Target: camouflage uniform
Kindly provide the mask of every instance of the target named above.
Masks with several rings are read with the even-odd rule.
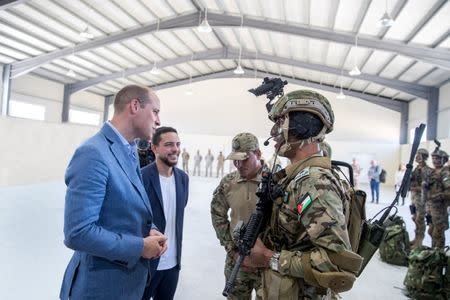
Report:
[[[412,204],[415,208],[415,213],[412,217],[416,227],[415,230],[415,238],[411,243],[414,247],[422,245],[422,240],[423,242],[426,227],[425,223],[426,203],[426,191],[422,192],[423,187],[422,186],[427,180],[431,174],[432,169],[423,162],[423,165],[419,164],[412,173],[410,182],[411,200]]]
[[[189,160],[190,156],[188,152],[187,151],[183,151],[182,154],[182,167],[183,171],[185,171],[188,175],[189,173]]]
[[[198,172],[198,176],[200,176],[201,171],[200,170],[200,165],[203,158],[200,154],[199,151],[198,151],[196,155],[194,157],[194,169],[193,174],[195,177],[196,171]]]
[[[450,193],[449,174],[448,167],[444,168],[437,168],[432,171],[430,182],[430,189],[428,193],[429,208],[432,222],[431,229],[432,243],[432,247],[444,248],[445,244],[445,230],[449,229],[447,208],[448,198]]]
[[[205,177],[208,177],[208,173],[210,178],[211,176],[212,178],[212,164],[214,160],[214,156],[211,153],[211,151],[208,151],[207,155],[205,155]]]
[[[221,181],[219,185],[214,192],[211,204],[211,215],[214,228],[221,245],[224,246],[227,253],[225,263],[225,275],[227,281],[234,266],[234,254],[238,250],[232,238],[232,232],[236,225],[240,221],[247,222],[256,205],[257,197],[255,194],[257,186],[261,180],[262,167],[258,174],[255,178],[248,180],[241,177],[238,171],[227,174]],[[261,278],[259,272],[249,272],[239,271],[231,293],[228,299],[239,300],[250,300],[253,288],[256,292],[261,286]],[[229,157],[245,148],[246,152],[259,149],[256,137],[250,139],[245,135],[240,137],[240,143],[233,143],[233,153],[226,159],[246,159],[243,157]],[[228,212],[231,210],[230,214],[231,220],[228,217]],[[233,141],[239,138],[239,134]],[[256,299],[261,299],[258,295]]]
[[[262,237],[266,247],[275,251],[270,261],[270,268],[265,269],[263,276],[263,299],[275,300],[323,299],[324,295],[333,295],[351,288],[361,265],[362,257],[352,252],[346,225],[345,212],[348,203],[346,195],[338,176],[331,168],[330,157],[324,157],[319,153],[293,163],[274,175],[274,180],[284,188],[286,194],[274,201],[270,223]],[[320,94],[310,91],[302,90],[289,93],[279,99],[270,112],[269,117],[275,124],[270,135],[281,135],[279,128],[283,129],[284,143],[279,148],[280,155],[285,155],[303,142],[322,142],[326,133],[332,132],[334,117],[329,101]],[[324,126],[316,136],[311,136],[297,142],[292,142],[289,138],[290,122],[286,115],[292,111],[307,112],[319,116]]]
[[[216,177],[219,177],[219,173],[221,177],[223,177],[224,171],[224,162],[225,158],[221,151],[217,158],[217,170]]]

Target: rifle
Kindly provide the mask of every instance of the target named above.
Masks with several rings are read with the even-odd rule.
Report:
[[[227,298],[232,290],[235,279],[242,263],[245,257],[249,255],[259,235],[265,227],[271,215],[273,200],[281,196],[284,192],[281,186],[274,184],[272,178],[272,173],[268,170],[263,170],[261,182],[260,182],[256,191],[257,198],[259,198],[255,209],[251,215],[247,224],[239,229],[239,236],[237,242],[239,256],[236,261],[229,278],[222,293]]]
[[[395,206],[400,196],[405,197],[409,189],[410,179],[413,167],[413,163],[420,143],[421,138],[425,128],[425,124],[420,124],[420,126],[415,128],[414,143],[413,141],[409,162],[406,166],[406,170],[399,190],[396,194],[395,198],[389,206],[380,211],[377,215],[384,210],[385,211],[380,219],[373,222],[371,222],[372,219],[364,222],[359,246],[358,249],[358,254],[364,258],[361,269],[356,276],[360,275],[378,248],[383,238],[387,224],[385,224],[386,219],[388,218],[391,211]]]

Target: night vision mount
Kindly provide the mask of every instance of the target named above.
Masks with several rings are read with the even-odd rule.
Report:
[[[265,94],[266,96],[269,100],[266,105],[267,111],[270,112],[273,105],[274,104],[273,99],[278,96],[283,96],[284,92],[283,90],[284,86],[288,84],[289,83],[285,80],[284,82],[281,78],[272,78],[266,77],[263,79],[263,83],[259,86],[253,89],[247,90],[252,93],[256,96],[259,96]]]

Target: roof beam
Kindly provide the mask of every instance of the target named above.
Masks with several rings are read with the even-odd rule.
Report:
[[[406,82],[394,79],[390,79],[368,74],[361,74],[358,79],[369,81],[416,96],[427,100],[430,87]],[[150,71],[154,64],[142,66],[94,78],[74,83],[71,86],[71,94],[102,82],[145,72]],[[341,70],[336,68],[312,63],[294,60],[292,59],[258,53],[258,59],[291,66],[337,75],[341,76]],[[230,48],[221,48],[204,51],[194,54],[193,60],[224,59],[238,59],[239,55],[238,49]],[[191,55],[188,55],[168,60],[158,63],[158,67],[162,68],[187,62],[191,60]],[[253,60],[257,53],[246,51],[242,51],[242,58]],[[347,72],[343,72],[342,76],[350,77]]]
[[[157,23],[150,24],[119,32],[100,38],[82,43],[76,46],[62,49],[21,61],[12,64],[12,78],[22,75],[44,64],[56,59],[76,53],[89,50],[110,44],[153,32],[157,30]],[[404,43],[369,37],[358,36],[358,42],[360,46],[374,49],[392,52],[410,57],[436,65],[442,68],[450,70],[450,52],[442,49],[433,49],[428,47],[417,45],[408,45]],[[321,29],[275,22],[273,21],[244,17],[244,26],[254,28],[301,36],[350,45],[354,44],[355,34],[338,32],[326,29]],[[166,19],[161,21],[159,26],[159,30],[166,30],[182,28],[188,28],[197,26],[200,12],[188,14]],[[208,20],[212,26],[229,27],[239,27],[241,22],[241,16],[235,16],[225,15],[214,13],[208,13]]]
[[[441,67],[450,70],[450,52],[442,49],[434,49],[427,47],[416,45],[407,45],[403,43],[394,41],[386,40],[358,35],[358,45],[362,47],[392,52],[415,58]],[[248,27],[306,37],[350,45],[354,45],[355,34],[343,33],[321,28],[315,28],[281,23],[253,18],[244,17],[244,26]],[[236,16],[224,15],[213,13],[208,13],[208,20],[211,26],[229,27],[240,26],[241,21],[241,17]]]
[[[233,70],[228,70],[217,72],[215,72],[204,75],[193,77],[191,81],[188,79],[184,79],[156,85],[151,87],[155,90],[159,90],[187,84],[190,82],[198,82],[211,79],[226,78],[254,78],[253,70],[245,68],[243,69],[247,72],[243,75],[237,76],[233,73]],[[374,104],[376,104],[394,111],[401,112],[402,110],[403,101],[393,100],[389,98],[376,96],[355,91],[349,91],[343,90],[345,95],[362,99]],[[340,88],[336,88],[331,85],[326,85],[302,79],[285,78],[291,83],[303,86],[332,92],[339,94]],[[260,78],[268,76],[273,76],[278,77],[278,74],[269,73],[261,71],[258,71],[258,77]]]
[[[16,5],[27,2],[29,0],[0,0],[0,10],[3,10]]]

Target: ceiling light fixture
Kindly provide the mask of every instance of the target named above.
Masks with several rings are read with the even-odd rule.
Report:
[[[395,22],[389,14],[388,11],[388,5],[387,0],[385,2],[385,11],[381,18],[377,21],[377,27],[383,27],[387,28],[391,27],[394,23]]]
[[[361,72],[358,67],[357,64],[357,55],[358,45],[357,43],[358,35],[355,35],[355,45],[354,62],[354,67],[349,71],[349,75],[352,76],[357,76],[361,74]]]
[[[80,36],[87,39],[93,39],[94,37],[94,35],[90,32],[89,27],[89,25],[86,25],[86,27],[81,33],[80,31]]]
[[[155,61],[151,70],[150,71],[151,74],[154,75],[159,75],[160,73],[160,71],[156,64],[156,61]]]
[[[241,17],[241,23],[239,35],[239,51],[238,64],[236,68],[233,72],[233,73],[237,75],[241,75],[245,73],[241,65],[242,47],[242,37],[243,19],[243,14]]]
[[[198,31],[202,33],[208,33],[212,32],[212,29],[209,23],[208,24],[207,15],[207,7],[205,7],[205,16],[203,20],[198,27]]]

